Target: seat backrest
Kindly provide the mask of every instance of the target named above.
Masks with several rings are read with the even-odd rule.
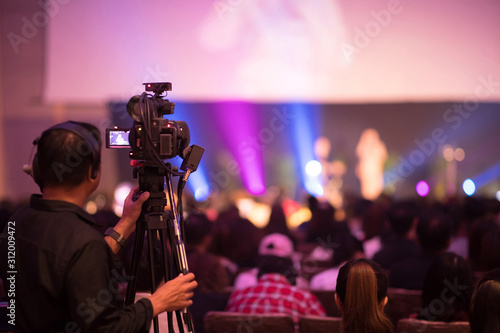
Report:
[[[430,333],[470,333],[470,327],[469,322],[436,322],[405,318],[398,321],[396,329],[396,333],[423,333],[421,332]]]
[[[287,333],[294,333],[294,323],[291,315],[272,313],[258,314],[235,313],[219,311],[209,311],[204,318],[204,328],[206,333],[235,332],[240,332]]]
[[[300,276],[309,281],[313,278],[312,277],[332,267],[331,259],[327,260],[319,260],[308,256],[302,258],[301,261],[299,273]]]
[[[299,319],[299,333],[308,333],[312,332],[317,333],[333,333],[340,332],[342,318],[329,317],[311,316],[304,316]]]
[[[387,294],[388,298],[388,302],[385,308],[385,311],[395,327],[400,319],[409,318],[410,314],[417,313],[420,308],[422,291],[391,288],[389,288]]]
[[[331,290],[310,290],[310,292],[316,296],[324,308],[328,317],[341,317],[341,313],[337,306],[335,302],[335,291]]]

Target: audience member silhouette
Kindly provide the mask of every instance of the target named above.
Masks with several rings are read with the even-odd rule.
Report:
[[[368,259],[357,259],[349,261],[341,268],[337,279],[335,299],[338,307],[342,313],[342,331],[348,333],[381,332],[379,333],[393,332],[393,326],[388,317],[384,314],[383,309],[388,302],[387,293],[388,284],[387,277],[381,267],[376,263]]]
[[[275,203],[271,208],[271,212],[268,223],[264,228],[264,235],[267,235],[275,233],[279,233],[284,235],[292,239],[291,233],[288,227],[285,213],[280,203]]]
[[[484,235],[482,244],[481,249],[481,265],[484,271],[489,271],[500,267],[500,230],[498,227],[497,229]]]
[[[330,244],[337,235],[344,232],[348,232],[349,230],[347,226],[344,222],[339,222],[335,220],[335,209],[329,202],[317,202],[315,205],[311,199],[311,211],[312,215],[310,220],[307,224],[306,238],[305,241],[311,243],[317,243],[321,245],[326,244]]]
[[[210,250],[214,254],[226,257],[240,268],[248,268],[255,267],[258,254],[258,248],[262,234],[260,229],[259,229],[247,219],[239,217],[237,207],[231,207],[228,211],[221,213],[214,225],[213,234],[213,238]]]
[[[186,219],[184,228],[185,236],[185,242],[188,264],[190,271],[196,275],[198,280],[198,286],[193,292],[193,304],[190,308],[191,315],[194,327],[196,332],[204,332],[204,316],[209,311],[223,311],[226,305],[228,294],[225,292],[230,285],[230,275],[224,264],[224,259],[208,252],[212,237],[212,222],[209,221],[205,214],[199,213],[193,213]]]
[[[355,237],[349,233],[345,234],[339,235],[334,242],[335,247],[334,248],[332,265],[333,267],[315,275],[311,279],[310,284],[310,288],[314,290],[335,290],[335,283],[337,279],[340,267],[344,265],[348,260],[362,258],[364,258],[363,243]]]
[[[419,246],[411,239],[413,228],[416,224],[417,220],[417,208],[415,204],[409,201],[394,203],[388,214],[388,221],[392,231],[392,235],[382,243],[382,248],[374,255],[372,259],[381,265],[384,269],[388,270],[395,262],[418,255],[421,252]]]
[[[474,271],[487,271],[487,269],[484,265],[481,258],[484,255],[490,250],[486,248],[483,254],[483,244],[484,236],[490,233],[494,232],[498,230],[498,226],[495,220],[491,218],[486,218],[484,219],[480,219],[474,222],[470,228],[468,233],[469,245],[469,254],[468,259]]]
[[[471,333],[500,333],[500,269],[496,269],[486,273],[480,281],[476,284],[471,301],[470,316],[469,320],[471,329]]]
[[[368,207],[367,211],[363,218],[361,239],[362,239],[366,257],[370,259],[381,249],[383,239],[387,238],[384,222],[386,221],[389,208],[391,205],[391,200],[386,196],[382,195]]]
[[[424,283],[422,293],[422,306],[416,318],[429,321],[443,321],[447,322],[456,321],[468,321],[469,307],[473,289],[473,279],[472,272],[467,262],[461,257],[449,252],[440,255],[435,259],[429,268]]]
[[[392,265],[389,279],[391,287],[415,290],[422,290],[425,278],[429,267],[434,259],[440,254],[446,251],[450,243],[452,232],[452,222],[449,216],[440,211],[434,210],[423,214],[420,218],[417,227],[417,238],[422,251],[419,255],[398,262]]]
[[[189,307],[191,316],[196,333],[204,333],[204,317],[207,312],[212,311],[224,311],[227,303],[228,296],[227,289],[230,285],[230,280],[226,269],[221,262],[219,258],[214,255],[207,252],[193,252],[187,255],[189,270],[197,276],[198,286],[193,292],[193,304]]]
[[[211,245],[212,239],[213,223],[209,220],[205,214],[199,213],[194,213],[189,215],[184,224],[184,229],[186,252],[206,252]]]

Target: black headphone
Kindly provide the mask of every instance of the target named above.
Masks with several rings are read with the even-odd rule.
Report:
[[[33,142],[33,149],[31,154],[33,157],[30,165],[23,165],[23,171],[33,177],[34,180],[38,186],[42,189],[42,180],[40,174],[38,162],[37,153],[33,154],[35,148],[42,137],[51,131],[61,129],[68,131],[77,135],[83,139],[91,149],[92,157],[91,178],[95,180],[98,176],[100,165],[100,144],[93,134],[85,127],[73,121],[70,121],[55,125],[44,131],[40,137],[36,138]]]

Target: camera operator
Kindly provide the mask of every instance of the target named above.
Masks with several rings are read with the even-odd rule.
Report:
[[[148,192],[142,193],[135,202],[133,196],[137,189],[131,191],[125,201],[122,218],[112,230],[108,229],[105,238],[91,225],[95,224],[91,216],[83,210],[83,206],[91,193],[98,187],[101,175],[100,168],[101,138],[98,128],[85,123],[68,122],[50,127],[37,141],[37,152],[33,160],[33,175],[43,195],[32,195],[29,207],[22,208],[10,218],[15,223],[16,287],[15,294],[16,332],[148,332],[153,318],[161,312],[182,309],[191,305],[192,290],[198,286],[193,274],[181,275],[167,282],[152,295],[126,307],[118,292],[118,282],[125,282],[132,277],[122,277],[116,254],[123,246],[123,242],[135,229],[142,205],[150,197]],[[9,270],[6,266],[7,240],[5,233],[0,239],[0,248],[2,255],[2,275],[5,282]]]

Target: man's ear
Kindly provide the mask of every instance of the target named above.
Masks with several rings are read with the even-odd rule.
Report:
[[[87,174],[87,180],[92,183],[99,182],[101,170],[100,167],[97,172],[97,177],[91,177],[93,176],[92,167],[89,167]]]

